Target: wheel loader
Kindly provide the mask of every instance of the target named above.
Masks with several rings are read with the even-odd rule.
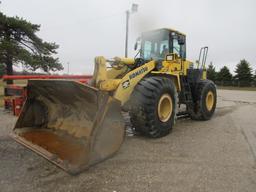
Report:
[[[142,135],[152,138],[158,138],[169,134],[178,115],[187,114],[194,120],[209,120],[215,111],[216,103],[216,88],[214,83],[206,78],[205,64],[208,50],[207,46],[201,49],[198,61],[194,63],[186,59],[186,36],[182,33],[172,29],[163,28],[142,33],[135,46],[139,53],[133,58],[126,58],[116,57],[108,60],[101,56],[95,58],[95,67],[93,76],[89,84],[85,84],[69,80],[29,80],[27,85],[28,97],[11,135],[15,140],[59,166],[71,174],[75,174],[112,156],[117,152],[124,140],[125,134],[125,125],[121,111],[128,111],[133,129]],[[185,106],[185,111],[178,112],[179,106]]]

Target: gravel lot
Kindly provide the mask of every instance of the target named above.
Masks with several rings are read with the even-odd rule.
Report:
[[[218,103],[217,110],[213,118],[209,121],[198,122],[187,119],[178,120],[173,130],[172,134],[160,139],[149,139],[137,136],[127,136],[125,142],[116,156],[98,165],[93,167],[77,176],[71,176],[43,158],[19,145],[8,136],[15,122],[15,118],[1,109],[0,110],[0,191],[7,192],[20,191],[18,192],[53,191],[102,191],[106,192],[147,191],[167,191],[196,192],[205,191],[224,192],[247,191],[256,192],[256,125],[256,92],[244,91],[218,90]]]

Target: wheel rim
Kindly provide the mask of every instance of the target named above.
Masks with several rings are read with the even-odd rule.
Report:
[[[172,99],[170,95],[168,94],[164,94],[164,96],[163,94],[159,100],[158,105],[158,114],[159,120],[163,122],[167,122],[170,118],[172,114],[173,105],[172,103]]]
[[[206,100],[206,106],[208,111],[211,111],[213,107],[214,103],[214,95],[212,91],[210,91],[207,93]]]

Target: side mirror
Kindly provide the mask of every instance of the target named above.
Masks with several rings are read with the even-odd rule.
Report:
[[[134,50],[136,51],[138,47],[138,42],[136,42],[134,46]]]
[[[138,37],[136,40],[136,42],[134,46],[134,50],[137,50],[139,44],[141,40],[141,37]]]
[[[179,45],[184,45],[185,43],[185,36],[181,35],[179,36],[178,37],[178,41]]]

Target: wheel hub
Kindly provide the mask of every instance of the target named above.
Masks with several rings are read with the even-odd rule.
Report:
[[[173,106],[172,99],[170,95],[168,94],[164,94],[164,96],[163,94],[159,100],[158,105],[158,114],[159,120],[163,122],[167,122],[170,118],[172,114]]]
[[[207,93],[206,100],[206,107],[208,111],[211,111],[213,107],[214,103],[214,95],[212,91],[210,91]]]

